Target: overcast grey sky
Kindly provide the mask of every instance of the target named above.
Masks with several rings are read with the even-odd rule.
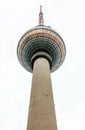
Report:
[[[65,43],[67,52],[66,54],[66,58],[63,64],[56,72],[52,73],[52,80],[55,105],[57,122],[58,126],[58,130],[85,130],[85,1],[83,0],[1,0],[0,3],[0,130],[26,130],[27,122],[27,118],[29,106],[29,101],[31,85],[32,74],[28,73],[19,63],[17,58],[16,51],[18,42],[23,33],[32,27],[36,26],[38,23],[38,19],[39,7],[42,3],[44,16],[45,25],[51,26],[54,29],[61,35]]]

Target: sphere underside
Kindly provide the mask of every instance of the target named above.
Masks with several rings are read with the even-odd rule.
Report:
[[[49,27],[43,26],[39,26],[35,27],[36,28],[30,30],[24,34],[20,40],[17,48],[17,52],[18,58],[21,64],[27,71],[32,72],[33,70],[33,60],[31,59],[35,59],[34,60],[38,57],[44,57],[48,59],[49,60],[51,72],[52,72],[59,68],[60,66],[63,62],[65,58],[66,51],[64,43],[61,37],[53,30]]]

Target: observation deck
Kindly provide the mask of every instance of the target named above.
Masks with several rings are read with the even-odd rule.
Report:
[[[47,59],[49,61],[50,65],[50,71],[53,72],[59,68],[62,64],[65,58],[66,52],[66,50],[64,42],[60,35],[54,30],[51,27],[47,26],[44,25],[43,13],[42,12],[42,7],[40,7],[39,20],[39,25],[29,30],[23,35],[19,41],[17,49],[17,54],[19,61],[21,64],[27,71],[32,72],[33,70],[33,64],[35,60],[39,57],[43,57]]]

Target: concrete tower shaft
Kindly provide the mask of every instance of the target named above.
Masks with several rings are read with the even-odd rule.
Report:
[[[29,110],[28,123],[27,130],[57,130],[57,128],[55,114],[54,104],[52,92],[52,87],[50,73],[50,68],[48,60],[47,60],[44,58],[39,58],[34,62],[33,73],[32,86],[31,93]]]

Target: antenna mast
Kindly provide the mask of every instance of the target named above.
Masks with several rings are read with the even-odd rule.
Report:
[[[40,5],[40,9],[39,18],[39,25],[44,25],[44,22],[42,9],[42,5]]]

